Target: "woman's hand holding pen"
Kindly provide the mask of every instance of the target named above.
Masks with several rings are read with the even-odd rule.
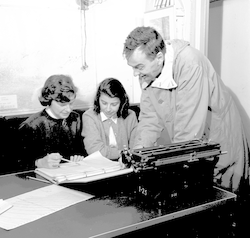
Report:
[[[61,160],[67,161],[70,162],[70,161],[74,162],[78,162],[83,160],[85,156],[77,155],[70,156],[70,160],[65,159],[58,153],[50,153],[52,154],[48,154],[43,158],[36,160],[35,165],[40,168],[47,168],[54,169],[59,167]]]
[[[37,167],[44,168],[49,168],[53,169],[54,168],[58,168],[61,160],[62,158],[62,156],[58,153],[50,153],[52,154],[47,154],[46,156],[41,159],[36,160],[36,163],[35,163]]]

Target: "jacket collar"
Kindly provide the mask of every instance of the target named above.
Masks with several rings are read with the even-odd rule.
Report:
[[[116,124],[117,124],[117,118],[112,118],[114,117],[110,118],[106,117],[106,115],[102,112],[100,112],[101,120],[103,122],[110,119],[111,120]]]
[[[166,44],[166,52],[165,57],[164,66],[161,73],[159,77],[155,79],[155,81],[150,85],[153,87],[155,87],[165,89],[172,89],[177,87],[177,85],[173,78],[173,65],[174,51],[172,45],[168,44]]]

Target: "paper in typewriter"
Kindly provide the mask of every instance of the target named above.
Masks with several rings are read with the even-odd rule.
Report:
[[[118,161],[112,161],[102,156],[100,152],[98,151],[86,157],[83,161],[77,162],[77,164],[73,163],[63,163],[60,167],[55,169],[37,168],[35,171],[36,173],[45,178],[56,184],[65,183],[70,183],[74,182],[81,183],[88,182],[101,179],[120,175],[132,172],[134,170],[131,168],[127,168],[123,169]]]

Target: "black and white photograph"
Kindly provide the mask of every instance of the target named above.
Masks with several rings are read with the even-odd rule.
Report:
[[[0,0],[0,130],[1,134],[0,159],[0,238],[111,238],[157,237],[178,238],[182,237],[199,238],[237,238],[248,237],[250,205],[250,41],[250,0],[42,0]]]

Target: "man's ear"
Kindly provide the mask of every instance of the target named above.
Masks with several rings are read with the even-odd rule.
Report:
[[[164,60],[164,56],[162,52],[158,52],[156,56],[156,58],[158,62],[159,66],[160,65],[162,64]]]

